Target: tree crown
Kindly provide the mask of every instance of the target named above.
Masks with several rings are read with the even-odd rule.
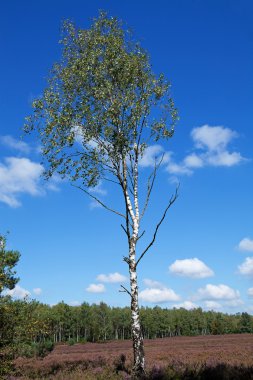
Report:
[[[148,56],[138,43],[132,39],[129,32],[124,30],[119,20],[115,18],[109,18],[106,13],[102,11],[89,30],[77,29],[72,22],[66,21],[63,27],[63,37],[61,41],[63,48],[62,60],[54,65],[46,88],[42,96],[33,102],[33,115],[27,118],[25,129],[28,133],[34,129],[38,131],[42,142],[47,178],[56,172],[62,176],[70,177],[74,181],[81,178],[83,184],[89,187],[96,185],[105,172],[109,175],[114,175],[119,171],[123,160],[127,159],[131,161],[136,155],[136,151],[140,156],[147,145],[162,138],[167,139],[173,135],[175,123],[177,119],[177,111],[170,93],[170,84],[162,74],[157,77],[152,71]]]

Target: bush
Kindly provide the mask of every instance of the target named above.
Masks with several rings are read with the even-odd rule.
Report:
[[[42,342],[36,343],[38,342],[28,343],[21,343],[17,345],[16,350],[15,356],[17,357],[18,356],[30,358],[35,357],[45,357],[48,353],[52,351],[54,347],[54,343],[50,341],[44,341],[46,342]]]

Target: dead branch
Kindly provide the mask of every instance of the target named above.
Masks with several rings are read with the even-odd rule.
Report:
[[[167,206],[162,216],[162,217],[156,227],[155,230],[153,237],[153,238],[149,244],[146,248],[142,253],[137,261],[135,265],[135,269],[139,263],[146,253],[154,243],[155,242],[157,233],[162,223],[166,216],[167,212],[172,205],[176,200],[178,196],[178,194],[179,184],[176,189],[175,194],[171,197]]]
[[[119,285],[123,288],[123,290],[119,290],[119,292],[125,292],[129,294],[130,296],[131,297],[132,297],[131,294],[128,289],[126,289],[123,285]]]
[[[157,163],[155,160],[155,165],[154,169],[151,173],[148,179],[148,187],[146,199],[144,207],[140,217],[140,219],[142,219],[145,213],[148,206],[151,193],[153,189],[154,184],[156,177],[157,172],[163,160],[164,156],[164,154],[162,154],[162,156],[159,162]],[[150,182],[151,180],[151,184]]]

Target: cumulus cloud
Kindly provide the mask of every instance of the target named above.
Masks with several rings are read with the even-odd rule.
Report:
[[[139,299],[145,302],[155,303],[156,304],[180,300],[180,296],[176,294],[173,290],[165,287],[161,288],[147,288],[140,292],[139,295]]]
[[[228,307],[234,308],[238,308],[237,307],[242,305],[245,303],[239,298],[237,299],[231,300],[224,302],[224,305]]]
[[[17,207],[21,205],[20,201],[18,200],[18,196],[23,193],[29,194],[33,196],[39,195],[43,193],[43,192],[39,184],[39,180],[42,173],[43,169],[42,165],[34,162],[27,158],[7,157],[9,158],[5,158],[4,163],[0,163],[0,201],[5,203],[12,207]]]
[[[169,266],[169,271],[174,274],[181,276],[183,276],[197,279],[200,278],[204,278],[209,277],[214,275],[214,272],[203,262],[197,258],[193,258],[189,259],[177,260],[174,263]]]
[[[193,170],[207,166],[217,166],[230,167],[236,165],[245,160],[239,152],[233,152],[229,151],[228,146],[234,138],[238,137],[238,134],[234,131],[228,128],[221,126],[215,126],[203,125],[203,126],[194,128],[191,132],[191,137],[194,144],[194,152],[186,156],[181,162],[177,163],[170,159],[167,166],[167,169],[170,174],[187,175],[192,175]]]
[[[31,150],[30,146],[25,142],[21,140],[16,139],[9,135],[4,135],[6,136],[0,136],[0,143],[6,147],[13,149],[22,153],[28,154]]]
[[[199,299],[208,300],[235,300],[240,298],[240,294],[238,290],[235,290],[228,286],[223,284],[215,285],[211,284],[207,284],[205,287],[198,289],[198,294],[197,298]]]
[[[86,289],[87,292],[94,293],[101,293],[105,292],[105,288],[104,284],[90,284]]]
[[[240,241],[238,245],[238,249],[241,251],[244,251],[253,252],[253,240],[247,237],[245,238],[244,238]]]
[[[185,157],[184,162],[185,167],[188,168],[200,168],[204,166],[204,162],[202,158],[200,157],[195,153],[194,153]]]
[[[184,301],[184,302],[177,304],[173,305],[174,308],[183,308],[187,310],[190,310],[198,308],[198,305],[194,303],[191,301]]]
[[[40,288],[35,288],[34,287],[33,292],[35,295],[40,295],[42,293],[42,289]]]
[[[9,295],[14,298],[18,299],[22,299],[26,297],[28,297],[32,294],[29,291],[23,288],[18,285],[16,285],[14,289],[10,290],[6,290],[4,293],[7,295]]]
[[[249,276],[253,276],[253,257],[247,257],[244,262],[240,265],[238,267],[240,274]]]
[[[147,287],[152,288],[163,288],[164,286],[164,285],[157,281],[156,281],[149,279],[148,280],[147,278],[143,280],[143,282]]]
[[[109,274],[108,275],[104,274],[100,274],[96,277],[97,281],[98,281],[106,283],[116,283],[125,282],[127,279],[127,277],[117,272]]]
[[[149,146],[146,148],[140,161],[140,166],[145,167],[152,167],[155,165],[156,159],[157,161],[161,160],[163,154],[163,164],[167,163],[170,159],[171,152],[164,152],[164,148],[160,145],[156,144],[156,145]]]
[[[253,287],[252,287],[248,289],[247,293],[249,297],[253,297]]]
[[[175,175],[190,175],[194,172],[184,164],[180,164],[176,163],[171,160],[168,164],[166,168],[166,169],[170,174]]]
[[[240,153],[236,152],[230,153],[226,151],[222,152],[219,152],[215,154],[207,154],[205,158],[206,158],[206,163],[212,166],[224,166],[228,167],[236,165],[242,161],[244,159],[243,158]]]
[[[196,147],[203,149],[207,149],[210,151],[223,151],[231,141],[233,139],[238,136],[236,132],[222,126],[216,126],[202,125],[204,126],[194,128],[191,132],[191,136],[193,140]]]
[[[208,300],[204,302],[204,305],[206,309],[212,310],[216,310],[222,308],[222,305],[216,301]]]

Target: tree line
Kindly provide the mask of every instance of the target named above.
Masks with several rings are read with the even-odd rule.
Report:
[[[106,303],[94,304],[83,303],[79,306],[70,306],[63,301],[53,306],[46,305],[34,300],[13,300],[9,297],[0,297],[0,336],[1,346],[10,342],[15,344],[24,343],[30,344],[49,341],[54,344],[66,342],[70,343],[93,342],[124,339],[131,339],[131,311],[129,307],[110,307]],[[153,308],[147,307],[140,307],[140,316],[142,332],[145,339],[161,338],[184,335],[189,336],[214,334],[253,333],[253,317],[245,312],[232,315],[213,311],[204,311],[200,308],[189,310],[183,308],[177,309],[168,309],[157,306]]]

